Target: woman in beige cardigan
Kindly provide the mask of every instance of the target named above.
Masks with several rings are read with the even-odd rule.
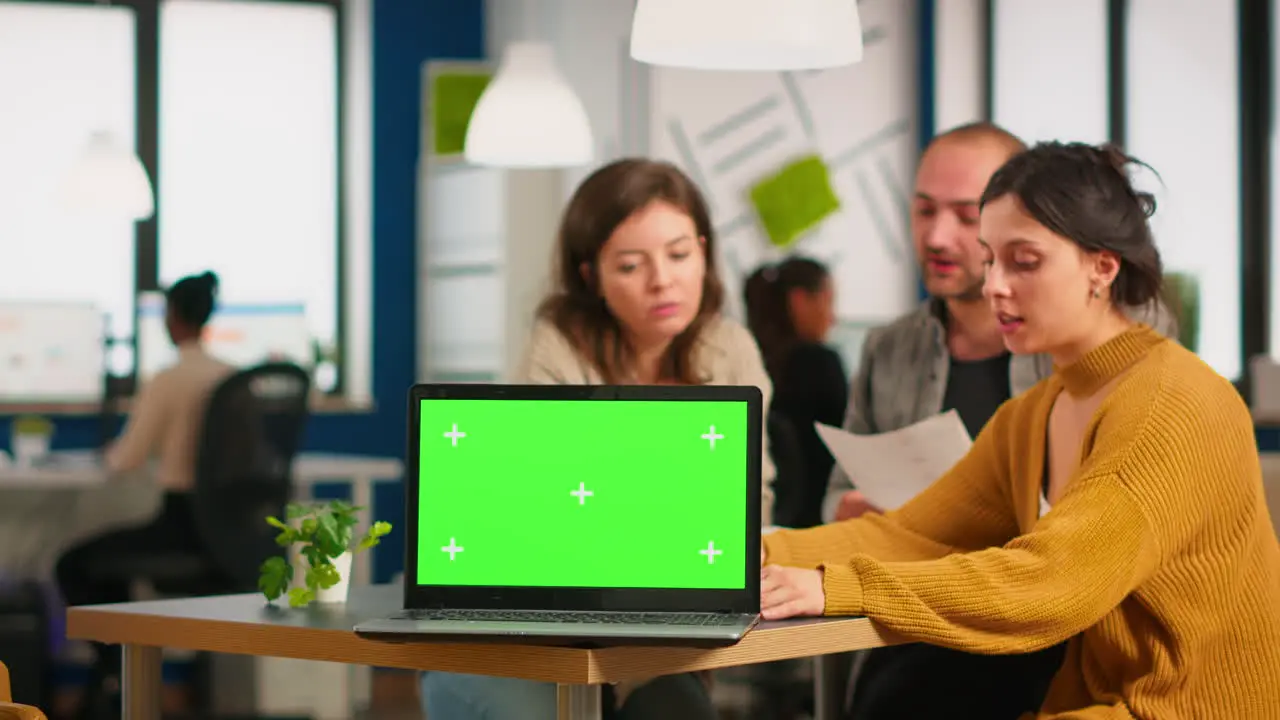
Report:
[[[671,164],[628,158],[604,166],[587,178],[576,191],[562,217],[555,269],[555,288],[537,310],[534,330],[516,382],[556,384],[687,384],[754,385],[760,388],[767,408],[771,387],[756,344],[746,329],[721,315],[725,290],[717,273],[714,233],[702,194],[684,174]],[[552,720],[557,715],[554,684],[472,675],[432,672],[423,675],[422,698],[427,717],[461,720]],[[709,720],[716,717],[704,684],[692,673],[606,688],[605,716],[625,720]],[[773,467],[766,448],[762,460],[762,521],[771,519]]]

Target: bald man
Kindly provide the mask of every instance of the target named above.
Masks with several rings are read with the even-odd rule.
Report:
[[[911,216],[911,232],[928,299],[915,311],[886,326],[868,332],[857,372],[851,383],[844,428],[858,434],[880,433],[903,427],[954,408],[971,436],[975,436],[1003,402],[1026,390],[1053,371],[1049,356],[1014,356],[1006,349],[995,318],[982,294],[984,255],[978,241],[979,199],[990,178],[1006,160],[1027,148],[1019,138],[992,123],[974,123],[952,129],[932,139],[918,166]],[[981,656],[920,644],[871,650],[857,673],[850,715],[858,720],[958,718],[1013,719],[1040,708],[1053,675],[1061,665],[1065,644],[1029,655]],[[876,511],[837,465],[832,472],[823,509],[823,521],[841,520]],[[1132,314],[1174,337],[1171,313],[1159,308]]]

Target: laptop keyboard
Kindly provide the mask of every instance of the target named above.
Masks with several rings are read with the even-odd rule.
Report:
[[[602,612],[538,611],[503,610],[464,610],[418,609],[402,611],[397,617],[401,619],[439,621],[531,622],[661,625],[702,626],[727,626],[741,623],[741,615],[729,615],[713,613]]]

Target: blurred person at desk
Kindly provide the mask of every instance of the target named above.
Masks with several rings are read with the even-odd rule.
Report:
[[[1021,357],[1041,353],[1053,358],[1053,374],[999,407],[964,457],[933,484],[899,509],[804,530],[784,530],[764,538],[761,611],[769,619],[808,615],[865,615],[906,640],[988,655],[1045,651],[1066,642],[1066,653],[1043,701],[1021,711],[1040,718],[1101,718],[1277,717],[1280,699],[1280,549],[1265,502],[1252,416],[1234,387],[1194,354],[1130,315],[1131,309],[1157,304],[1162,289],[1162,263],[1149,226],[1155,199],[1132,186],[1129,158],[1114,147],[1044,142],[1010,159],[991,177],[978,204],[985,296],[1006,348]],[[906,714],[902,717],[995,717],[960,712],[953,706],[934,714]],[[1024,690],[1001,677],[1010,696]]]
[[[838,428],[842,423],[848,395],[848,379],[840,355],[825,342],[835,322],[835,290],[829,269],[818,261],[803,257],[790,257],[774,265],[761,266],[748,277],[743,288],[748,326],[759,346],[774,389],[771,412],[788,420],[801,456],[802,477],[778,479],[787,486],[775,485],[775,524],[786,527],[810,527],[821,523],[823,497],[834,460],[814,428],[815,421]]]
[[[162,510],[148,525],[114,531],[88,540],[67,551],[56,564],[56,578],[67,605],[126,602],[131,598],[127,582],[96,580],[91,572],[110,558],[144,553],[159,548],[177,551],[198,550],[190,496],[195,469],[197,441],[209,395],[218,383],[234,371],[233,367],[210,356],[201,345],[202,332],[216,305],[218,279],[212,272],[180,279],[166,293],[166,329],[178,351],[178,361],[144,384],[133,403],[122,435],[111,444],[104,457],[107,468],[113,475],[138,470],[154,456],[158,459],[156,480],[164,491]]]
[[[716,268],[715,235],[704,198],[691,180],[671,164],[626,158],[598,169],[579,186],[563,214],[556,255],[555,288],[540,306],[517,382],[571,385],[631,384],[644,385],[753,385],[760,388],[766,408],[772,391],[757,346],[746,329],[720,314],[725,290]],[[454,720],[550,720],[557,716],[556,685],[543,682],[431,671],[422,675],[422,701],[427,717]],[[714,720],[717,716],[702,678],[691,672],[605,687],[605,717],[620,720]],[[771,515],[773,468],[765,447],[762,459],[762,520],[767,524]]]

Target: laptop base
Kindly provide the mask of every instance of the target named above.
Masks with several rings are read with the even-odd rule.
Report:
[[[744,614],[733,616],[731,621],[713,626],[701,626],[595,623],[559,623],[555,622],[423,620],[392,618],[373,620],[361,623],[353,629],[362,638],[383,642],[410,643],[418,642],[457,643],[523,644],[584,649],[633,646],[654,646],[712,648],[731,646],[740,641],[759,621],[759,615]]]

